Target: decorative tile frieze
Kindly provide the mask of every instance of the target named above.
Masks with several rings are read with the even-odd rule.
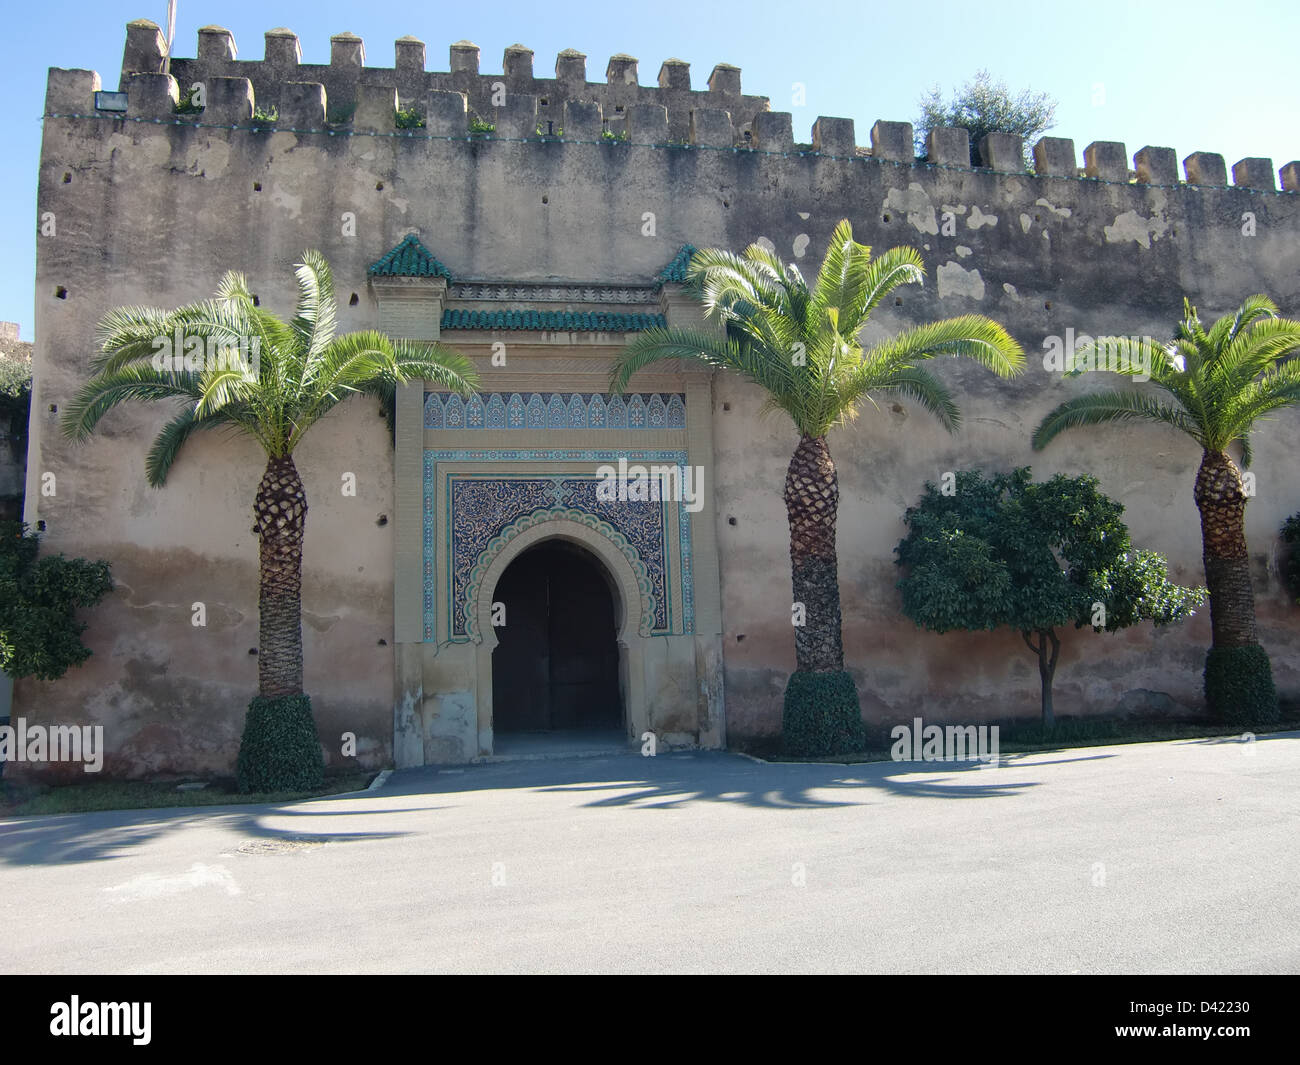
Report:
[[[424,427],[431,430],[458,429],[520,430],[535,431],[558,430],[683,430],[686,426],[685,395],[678,393],[637,393],[625,395],[546,393],[499,393],[477,394],[466,400],[454,394],[428,393],[425,400]]]
[[[456,301],[487,301],[521,303],[547,303],[624,305],[657,304],[658,298],[656,286],[614,286],[602,284],[576,283],[544,284],[503,281],[457,281],[450,286],[449,298]]]

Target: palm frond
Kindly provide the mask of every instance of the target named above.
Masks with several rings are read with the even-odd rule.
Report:
[[[295,270],[298,292],[296,313],[291,323],[307,367],[327,348],[335,336],[337,308],[331,270],[323,255],[314,250],[307,250]]]
[[[199,416],[191,407],[182,410],[160,430],[146,457],[146,474],[148,482],[152,487],[162,487],[180,451],[192,435],[199,430],[231,424],[225,414],[220,412],[209,416]]]
[[[1237,337],[1241,331],[1262,318],[1278,316],[1278,309],[1275,303],[1264,294],[1256,294],[1246,298],[1235,312],[1223,316],[1215,322],[1207,334],[1207,341],[1211,349],[1220,350]]]
[[[395,383],[402,383],[414,379],[423,379],[462,396],[470,396],[479,385],[479,375],[471,359],[440,343],[396,339],[390,343]]]
[[[95,375],[82,386],[63,412],[61,420],[62,432],[71,439],[83,440],[92,434],[99,421],[113,408],[125,402],[165,399],[182,399],[197,403],[201,396],[199,375],[185,372],[157,371],[147,364],[135,363],[107,373]]]
[[[728,369],[753,378],[753,371],[761,371],[762,358],[734,339],[724,338],[715,333],[701,330],[656,328],[642,332],[624,347],[610,372],[610,392],[623,395],[632,376],[647,366],[665,360],[676,359],[700,362],[717,369]]]
[[[961,419],[960,412],[951,395],[938,379],[921,367],[907,367],[893,371],[882,384],[876,385],[872,391],[893,392],[913,401],[932,414],[948,432],[954,433],[959,429]],[[848,405],[846,409],[856,411],[856,406]]]
[[[1058,435],[1069,429],[1136,420],[1161,422],[1178,429],[1200,443],[1202,438],[1200,425],[1183,410],[1160,401],[1151,395],[1133,390],[1116,390],[1075,397],[1060,404],[1044,418],[1033,434],[1032,443],[1033,450],[1042,450]]]
[[[968,358],[1004,377],[1011,376],[1023,368],[1025,360],[1023,349],[1000,324],[979,315],[966,315],[917,326],[867,351],[864,361],[878,361],[887,366],[905,366],[917,361],[943,356],[960,356]]]
[[[884,298],[898,286],[904,284],[923,284],[925,276],[923,259],[917,250],[909,245],[890,249],[868,263],[862,288],[863,296],[861,305],[855,309],[853,317],[861,326]]]

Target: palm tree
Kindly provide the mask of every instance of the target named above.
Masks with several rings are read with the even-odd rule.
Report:
[[[262,701],[297,699],[305,706],[301,617],[301,572],[307,496],[292,456],[308,430],[339,402],[358,392],[390,402],[398,385],[420,378],[468,395],[477,378],[468,359],[440,345],[393,339],[372,330],[336,336],[336,302],[330,266],[320,252],[306,251],[296,269],[298,291],[295,317],[287,323],[256,304],[243,274],[231,271],[221,279],[215,297],[169,311],[137,306],[114,308],[98,322],[92,373],[64,414],[62,428],[69,439],[86,440],[109,410],[128,401],[175,400],[175,416],[161,428],[145,459],[149,484],[161,488],[185,443],[197,432],[219,428],[255,439],[268,458],[254,501],[255,531],[259,538],[259,627],[258,694]],[[241,779],[249,733],[247,726],[241,753]],[[304,746],[317,743],[310,737],[300,728]],[[318,744],[313,761],[321,763]],[[168,350],[174,337],[179,348]]]
[[[952,432],[959,426],[959,411],[942,383],[918,363],[943,355],[966,356],[1006,377],[1019,370],[1024,358],[1021,348],[999,324],[981,316],[969,315],[914,327],[874,347],[864,349],[858,336],[876,307],[897,285],[922,282],[925,273],[919,253],[910,247],[894,248],[873,259],[869,248],[854,241],[850,222],[842,220],[835,228],[817,278],[810,288],[797,268],[755,243],[740,256],[722,249],[705,249],[693,255],[687,278],[690,289],[702,302],[706,317],[716,316],[725,328],[720,333],[698,329],[647,330],[627,346],[612,371],[611,389],[621,393],[638,370],[662,359],[688,359],[741,375],[767,392],[767,408],[786,412],[800,435],[785,481],[794,603],[803,605],[804,623],[794,625],[797,672],[786,695],[786,743],[794,749],[847,743],[861,731],[855,687],[830,678],[844,672],[836,545],[838,482],[827,439],[828,431],[855,418],[862,400],[873,393],[896,394],[918,402]],[[792,692],[806,682],[799,674],[817,676],[852,700],[851,714],[844,710],[839,742],[830,723],[806,743],[790,735]],[[811,701],[825,706],[827,686],[813,683]]]
[[[1274,303],[1264,295],[1253,295],[1206,330],[1188,299],[1171,343],[1160,344],[1148,337],[1103,337],[1075,351],[1066,369],[1073,376],[1091,369],[1149,378],[1157,390],[1121,389],[1079,396],[1062,403],[1044,418],[1032,437],[1038,451],[1067,429],[1135,420],[1163,423],[1189,435],[1203,451],[1193,491],[1201,522],[1205,578],[1210,597],[1212,647],[1207,658],[1206,695],[1210,710],[1225,719],[1267,721],[1276,716],[1277,704],[1267,655],[1259,645],[1243,518],[1248,497],[1239,469],[1227,450],[1238,443],[1243,468],[1251,463],[1251,432],[1259,418],[1300,401],[1300,362],[1283,358],[1300,350],[1300,321],[1281,318]]]

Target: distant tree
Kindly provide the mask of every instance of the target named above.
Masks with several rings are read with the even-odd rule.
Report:
[[[0,431],[8,435],[16,458],[21,458],[24,451],[30,405],[32,374],[30,362],[24,359],[10,358],[0,353]]]
[[[1054,726],[1052,687],[1060,650],[1057,628],[1069,624],[1109,633],[1149,620],[1161,626],[1187,618],[1204,598],[1204,589],[1183,588],[1168,581],[1166,559],[1151,551],[1133,551],[1120,504],[1098,491],[1096,478],[1056,476],[1044,483],[1032,483],[1028,467],[985,479],[979,471],[960,471],[948,495],[928,482],[920,503],[903,516],[910,533],[895,549],[908,573],[899,583],[906,615],[930,631],[1017,629],[1039,663],[1043,724]]]
[[[86,626],[76,620],[76,610],[95,605],[113,588],[108,563],[56,555],[39,557],[39,537],[20,522],[0,522],[0,670],[15,678],[34,675],[43,680],[57,680],[71,667],[85,661],[92,653],[79,639]]]
[[[1283,524],[1281,530],[1281,537],[1286,547],[1283,575],[1286,586],[1293,599],[1300,603],[1300,512],[1288,518]]]
[[[30,361],[20,358],[12,358],[0,353],[0,438],[7,437],[11,460],[21,468],[25,462],[30,405],[32,374]],[[10,520],[19,518],[22,512],[23,494],[21,483],[15,495],[0,498],[0,519]]]
[[[988,71],[980,70],[946,101],[937,85],[920,98],[921,114],[915,125],[915,149],[918,156],[925,156],[927,134],[932,128],[957,127],[966,129],[970,137],[971,166],[985,165],[978,154],[978,141],[987,134],[997,132],[1017,135],[1024,138],[1026,167],[1032,167],[1032,141],[1055,124],[1057,101],[1046,93],[1036,93],[1027,89],[1013,96],[1004,81],[994,81]]]

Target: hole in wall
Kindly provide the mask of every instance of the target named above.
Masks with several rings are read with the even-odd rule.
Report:
[[[260,182],[253,182],[253,191],[258,192],[262,191],[262,187]]]
[[[257,648],[249,648],[248,654],[251,656],[257,656],[258,652]]]
[[[351,295],[349,301],[349,306],[357,306],[359,303],[359,299],[358,294],[354,292]]]
[[[67,298],[67,288],[63,286],[56,286],[55,293],[56,298],[63,300]]]
[[[549,105],[549,99],[543,96],[540,100],[540,105],[544,107]]]
[[[545,204],[549,204],[549,200],[548,196],[544,195],[543,194],[541,203]]]
[[[380,638],[377,644],[379,646],[387,646],[388,644],[386,639]]]
[[[46,531],[46,522],[43,520],[38,520],[36,524],[38,531]]]
[[[729,402],[724,402],[722,406],[724,411],[731,411],[731,406]]]
[[[615,112],[620,114],[624,112],[624,105],[615,105]]]
[[[889,214],[885,213],[882,217],[883,223],[889,223],[891,219]]]
[[[72,176],[70,172],[65,172],[62,179],[64,184],[72,183]]]
[[[376,191],[383,191],[384,187],[384,183],[381,181],[376,184]]]
[[[58,407],[57,409],[57,404],[50,404],[48,409],[50,413],[57,413]]]
[[[895,297],[895,306],[902,306],[903,302],[902,297]]]
[[[727,520],[730,526],[737,526],[737,519],[733,516],[729,516]]]
[[[1052,305],[1051,301],[1045,301],[1044,306],[1045,310],[1052,310]]]
[[[252,296],[252,301],[254,306],[260,306],[260,301],[258,295],[254,294]]]
[[[386,514],[381,514],[378,518],[376,524],[381,527],[388,525],[388,518]]]
[[[743,642],[745,638],[745,634],[737,634],[736,639],[738,643]]]
[[[724,198],[723,203],[724,208],[729,208],[729,201],[725,199]]]

